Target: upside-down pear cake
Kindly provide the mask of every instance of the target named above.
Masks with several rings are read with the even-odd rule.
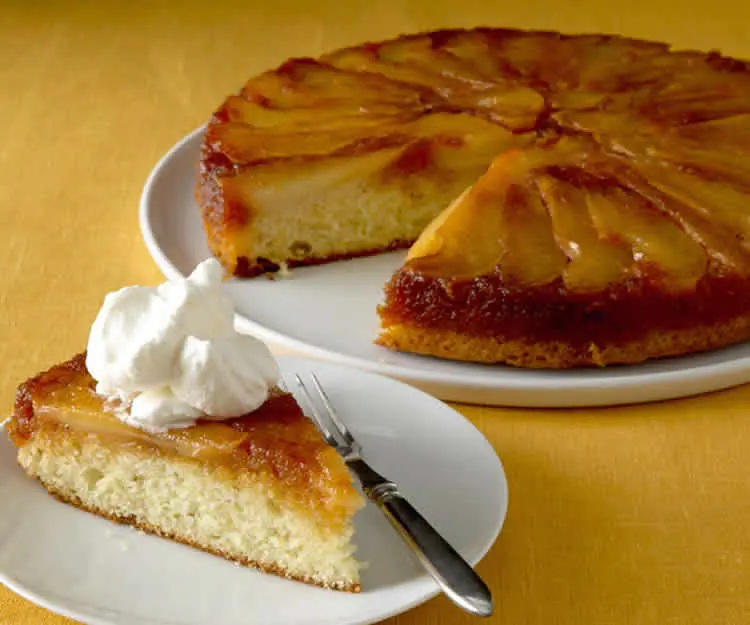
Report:
[[[18,449],[18,460],[28,474],[38,479],[50,493],[65,502],[94,513],[267,572],[338,590],[359,591],[359,566],[353,557],[351,516],[362,505],[344,463],[324,441],[290,394],[277,393],[252,414],[222,422],[205,421],[193,427],[152,434],[120,422],[105,406],[105,401],[94,393],[95,382],[87,370],[83,354],[38,375],[20,386],[9,432]]]
[[[576,35],[483,28],[426,33],[348,48],[314,59],[294,59],[249,81],[239,93],[228,98],[208,123],[202,148],[197,194],[211,251],[234,276],[247,277],[283,267],[320,263],[413,245],[406,261],[386,286],[379,344],[393,349],[460,360],[506,363],[526,367],[563,367],[625,363],[710,349],[750,337],[750,76],[748,64],[712,52],[674,51],[666,44],[602,35]]]
[[[220,291],[222,269],[214,259],[202,263],[188,279],[167,282],[159,287],[127,287],[108,295],[91,331],[87,351],[20,384],[7,432],[18,449],[18,464],[58,499],[90,512],[270,573],[333,589],[356,592],[361,588],[353,541],[353,515],[364,503],[342,458],[325,441],[292,396],[276,386],[281,374],[268,348],[254,338],[236,333],[233,327],[234,310]]]

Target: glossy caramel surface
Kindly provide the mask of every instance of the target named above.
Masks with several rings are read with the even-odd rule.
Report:
[[[203,147],[201,201],[212,247],[220,247],[221,232],[245,227],[253,208],[232,200],[231,177],[270,163],[341,158],[397,145],[413,147],[402,160],[401,175],[425,174],[424,167],[446,142],[460,147],[466,159],[476,152],[465,115],[515,136],[486,157],[487,171],[474,188],[427,229],[410,253],[410,270],[457,281],[493,274],[509,286],[535,287],[561,280],[567,292],[592,293],[639,280],[658,282],[665,291],[690,290],[711,271],[745,275],[750,264],[750,182],[750,74],[745,63],[716,54],[671,50],[667,44],[602,35],[567,36],[559,33],[482,28],[425,33],[338,50],[316,59],[294,59],[247,82],[239,94],[229,97],[210,122]]]
[[[137,447],[144,452],[173,455],[203,463],[207,466],[223,468],[242,479],[243,473],[262,473],[282,496],[325,513],[331,520],[340,519],[358,507],[358,496],[354,490],[348,471],[336,452],[324,442],[314,425],[303,413],[291,395],[280,392],[271,397],[256,412],[222,422],[200,421],[196,426],[153,434],[124,424],[95,392],[95,382],[85,368],[85,355],[78,356],[37,376],[19,386],[10,431],[15,444],[21,446],[39,430],[57,431],[60,436],[94,437],[103,444],[114,446]]]

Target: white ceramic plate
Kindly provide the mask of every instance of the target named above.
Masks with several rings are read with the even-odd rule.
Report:
[[[393,253],[380,256],[294,270],[292,279],[271,281],[260,279],[227,282],[226,288],[238,311],[238,329],[257,335],[271,345],[303,355],[375,371],[407,382],[446,400],[488,404],[524,406],[578,406],[632,403],[685,396],[724,388],[750,381],[750,343],[703,354],[651,362],[644,365],[563,371],[540,371],[454,362],[393,352],[373,345],[379,326],[375,308],[381,301],[383,285],[403,259],[403,253]],[[170,278],[187,275],[202,260],[209,257],[198,209],[193,198],[201,129],[185,137],[159,162],[146,183],[140,206],[141,229],[149,251],[165,275]]]
[[[266,575],[183,546],[117,525],[54,500],[16,465],[14,448],[0,435],[0,501],[6,502],[0,520],[0,582],[40,605],[89,624],[104,625],[289,625],[360,624],[378,621],[411,608],[436,594],[438,589],[375,506],[368,504],[355,518],[358,558],[370,564],[362,573],[362,593],[358,595],[329,591]],[[468,561],[475,565],[493,544],[501,528],[507,508],[507,486],[502,466],[490,444],[465,418],[441,402],[397,381],[348,368],[287,357],[279,358],[283,375],[315,369],[335,406],[360,442],[373,465],[399,484],[403,493]]]

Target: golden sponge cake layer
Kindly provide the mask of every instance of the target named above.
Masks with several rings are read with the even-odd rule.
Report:
[[[353,559],[352,526],[329,528],[313,516],[294,506],[285,505],[286,495],[278,483],[269,476],[203,466],[197,463],[134,449],[115,449],[88,435],[80,436],[52,430],[38,432],[30,442],[19,450],[18,462],[30,476],[38,479],[47,490],[62,501],[117,522],[133,526],[149,533],[170,539],[263,571],[328,588],[355,592],[359,590],[359,564]]]

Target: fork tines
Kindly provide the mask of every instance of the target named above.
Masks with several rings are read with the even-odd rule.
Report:
[[[310,376],[317,401],[299,374],[294,375],[295,380],[309,409],[310,416],[317,426],[328,443],[334,446],[352,446],[355,442],[351,432],[338,416],[328,396],[315,373],[311,372]]]

